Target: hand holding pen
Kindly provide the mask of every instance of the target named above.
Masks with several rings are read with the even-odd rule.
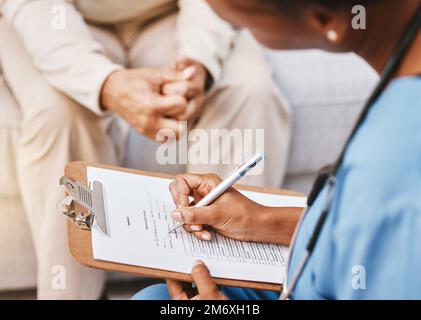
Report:
[[[211,240],[212,234],[204,228],[204,224],[210,226],[216,231],[224,235],[241,240],[247,240],[251,233],[247,228],[252,226],[244,226],[245,221],[251,222],[255,219],[250,218],[255,212],[259,210],[260,205],[247,198],[231,187],[237,182],[264,158],[263,154],[259,153],[240,165],[223,181],[217,176],[212,174],[208,175],[185,174],[177,176],[175,180],[170,186],[171,194],[177,206],[181,208],[175,210],[172,214],[173,219],[177,222],[169,232],[171,232],[182,226],[187,231],[191,232],[197,237],[202,240]],[[194,196],[195,207],[189,207],[189,196]]]

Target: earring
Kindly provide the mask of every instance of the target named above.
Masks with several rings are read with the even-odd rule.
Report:
[[[331,42],[336,42],[338,38],[338,36],[337,32],[333,30],[329,30],[326,35],[328,40]]]

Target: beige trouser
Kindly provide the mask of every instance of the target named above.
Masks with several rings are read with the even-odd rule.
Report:
[[[38,299],[97,299],[103,288],[105,277],[103,272],[86,268],[78,264],[70,257],[67,247],[65,220],[56,210],[56,203],[63,198],[63,191],[58,185],[59,178],[63,173],[63,168],[68,161],[81,160],[113,164],[119,164],[124,154],[125,127],[113,116],[97,116],[49,85],[35,68],[13,31],[0,20],[0,37],[2,41],[0,55],[5,77],[20,107],[23,118],[17,163],[20,187],[35,245],[38,264]],[[287,106],[278,93],[272,81],[270,71],[257,45],[248,33],[242,32],[236,41],[232,54],[223,64],[223,78],[209,94],[206,100],[204,112],[196,127],[208,130],[215,128],[264,129],[265,139],[265,151],[269,156],[263,174],[249,178],[248,183],[277,186],[281,183],[288,153],[290,119]],[[131,24],[119,25],[116,31],[92,25],[93,34],[102,45],[111,59],[128,67],[161,66],[168,65],[175,53],[174,25],[175,15],[158,21],[139,32]],[[224,177],[233,166],[201,165],[186,165],[189,172],[216,172]],[[57,279],[65,269],[65,278]],[[64,281],[66,286],[57,285],[57,281]]]

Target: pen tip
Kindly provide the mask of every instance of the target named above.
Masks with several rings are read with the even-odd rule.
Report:
[[[170,229],[168,233],[170,233],[176,230],[182,226],[184,224],[177,222],[179,223],[175,223]]]

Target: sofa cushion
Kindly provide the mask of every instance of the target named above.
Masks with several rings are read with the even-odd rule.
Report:
[[[317,171],[323,166],[334,161],[351,130],[354,123],[366,99],[371,92],[378,80],[378,76],[374,70],[360,58],[353,54],[335,54],[323,52],[319,50],[306,50],[304,51],[286,51],[280,52],[270,51],[266,52],[267,57],[273,67],[275,79],[281,91],[290,102],[294,117],[291,150],[284,187],[290,188],[304,192],[308,192]]]

